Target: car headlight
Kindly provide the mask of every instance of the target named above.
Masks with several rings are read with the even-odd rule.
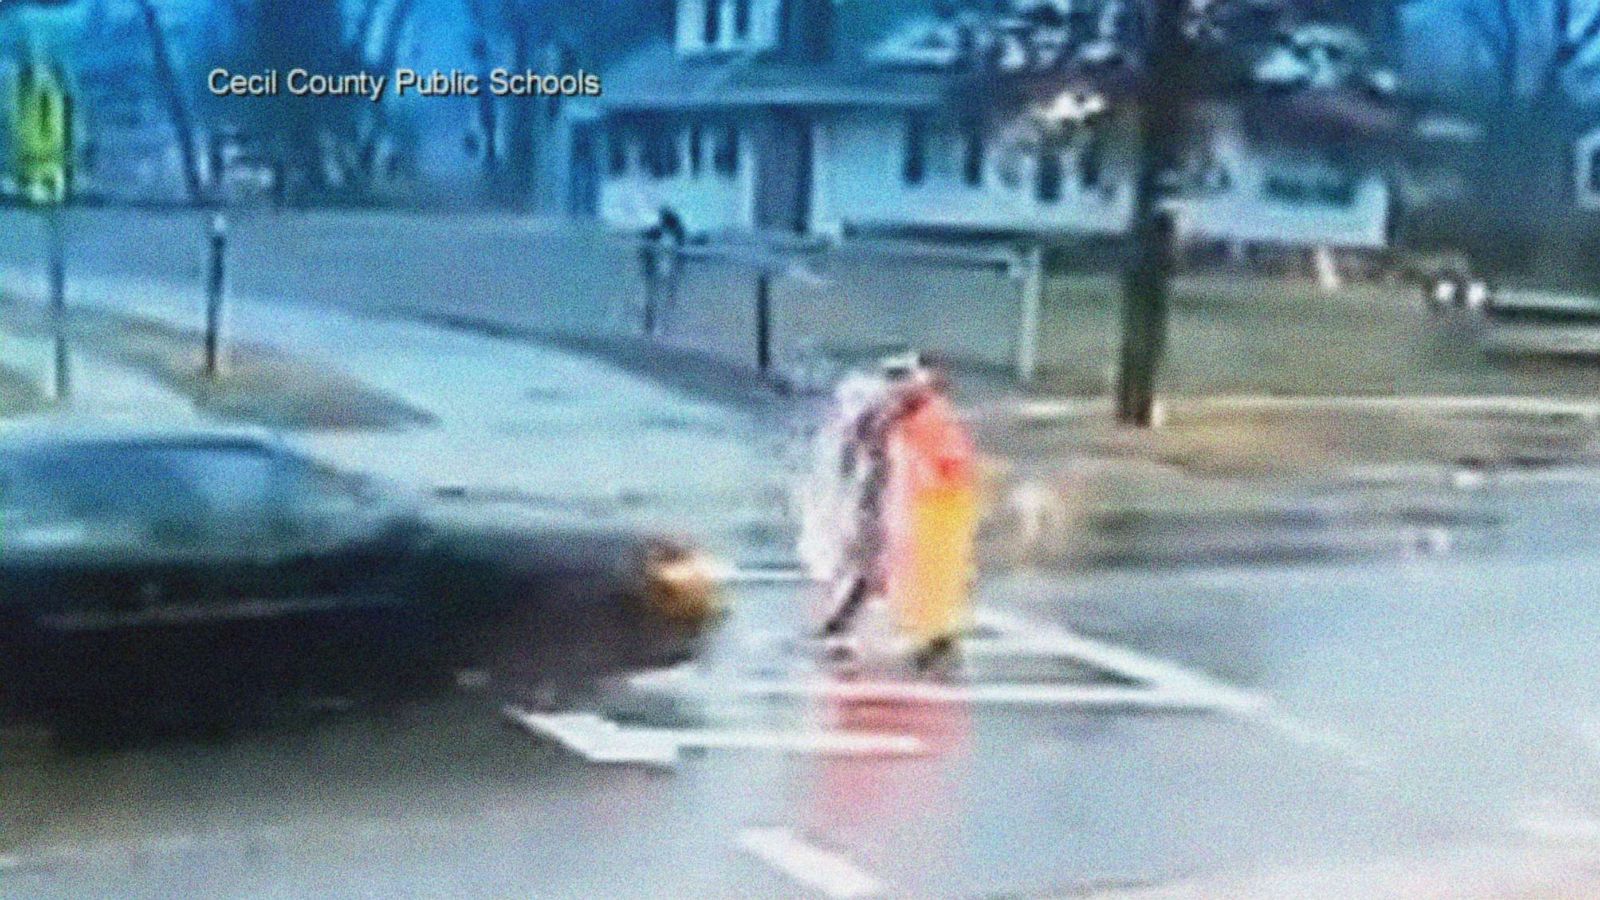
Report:
[[[1469,281],[1466,285],[1464,293],[1464,304],[1467,309],[1477,311],[1481,310],[1489,305],[1490,293],[1488,286],[1485,282],[1476,279]]]
[[[714,559],[705,553],[657,541],[648,548],[646,559],[646,603],[650,610],[671,621],[693,624],[703,624],[720,616],[725,610],[719,567]]]

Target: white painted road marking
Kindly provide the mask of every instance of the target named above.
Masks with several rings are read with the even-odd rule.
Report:
[[[1268,697],[1236,688],[1174,663],[1086,637],[1055,625],[1025,620],[1000,611],[980,610],[975,617],[978,623],[998,631],[1004,639],[1020,648],[1071,659],[1151,686],[1156,693],[1195,700],[1198,708],[1216,710],[1265,727],[1301,746],[1320,748],[1335,754],[1353,767],[1369,770],[1381,769],[1382,761],[1359,746],[1355,740],[1333,728],[1304,721],[1282,711]]]
[[[1026,620],[998,610],[981,610],[974,616],[977,624],[998,632],[1003,646],[1025,654],[1055,657],[1081,663],[1127,680],[1145,683],[1153,690],[1203,699],[1208,706],[1220,709],[1253,709],[1265,702],[1257,695],[1228,686],[1181,666],[1122,647],[1088,638],[1067,629],[1045,623]]]
[[[1231,686],[1181,665],[1078,634],[1068,629],[990,609],[977,610],[975,624],[995,634],[971,639],[963,649],[975,656],[1046,657],[1079,663],[1135,684],[1027,683],[951,683],[914,680],[845,680],[814,674],[793,678],[732,678],[723,673],[703,673],[692,665],[640,673],[629,678],[630,686],[641,691],[761,698],[829,699],[835,701],[1048,707],[1157,712],[1219,712],[1264,728],[1297,745],[1330,753],[1355,768],[1371,771],[1383,769],[1383,762],[1350,736],[1333,727],[1305,721],[1286,712],[1265,695]]]
[[[1600,842],[1600,820],[1580,816],[1566,817],[1555,817],[1536,815],[1529,815],[1518,819],[1517,828],[1531,836],[1545,841],[1567,843],[1593,843]]]
[[[739,843],[743,849],[794,880],[838,900],[882,896],[886,891],[886,885],[841,855],[818,847],[797,836],[788,827],[747,828],[740,834]]]
[[[643,691],[684,691],[754,698],[812,698],[845,701],[980,705],[1040,706],[1159,711],[1203,711],[1225,709],[1241,712],[1263,706],[1267,701],[1253,694],[1228,687],[1181,668],[1058,628],[990,610],[980,610],[975,617],[978,625],[997,634],[971,639],[963,650],[974,656],[1059,658],[1081,663],[1137,685],[1029,682],[949,683],[918,680],[842,679],[812,674],[796,678],[725,678],[701,675],[692,666],[641,673],[629,679],[630,686]]]
[[[1551,842],[1586,843],[1600,843],[1600,819],[1569,800],[1556,796],[1551,796],[1538,801],[1525,811],[1515,822],[1516,828],[1534,837]],[[1600,720],[1582,717],[1571,726],[1583,745],[1591,754],[1600,755]]]
[[[815,580],[809,572],[798,566],[726,566],[713,571],[713,577],[718,583],[727,585],[750,584],[796,584],[809,583]]]
[[[1253,710],[1233,710],[1241,720],[1259,725],[1300,746],[1322,750],[1338,757],[1351,767],[1372,772],[1381,771],[1385,766],[1384,761],[1376,754],[1366,749],[1352,737],[1333,727],[1318,723],[1309,722],[1284,712],[1273,704],[1269,703]]]
[[[752,698],[805,698],[860,702],[914,703],[945,705],[1047,706],[1069,708],[1141,709],[1151,711],[1210,711],[1218,708],[1214,697],[1185,692],[1132,686],[1022,683],[954,684],[920,681],[840,681],[818,676],[792,680],[752,679],[729,682],[725,685],[703,682],[705,692]],[[647,675],[633,679],[633,686],[647,690],[658,688],[667,682]]]
[[[623,726],[595,714],[583,713],[538,714],[507,707],[503,714],[532,733],[551,739],[590,762],[668,766],[676,763],[682,750],[759,750],[806,754],[892,757],[918,755],[928,751],[922,740],[912,735],[838,731],[687,728],[682,729]]]

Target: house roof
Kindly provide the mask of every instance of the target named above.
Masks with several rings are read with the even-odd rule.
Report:
[[[1403,140],[1410,131],[1410,118],[1404,110],[1359,90],[1344,88],[1307,88],[1299,90],[1248,95],[1243,99],[1247,127],[1262,137],[1275,137],[1289,142],[1318,143],[1349,141],[1372,144],[1379,144]]]
[[[602,104],[611,111],[664,112],[700,109],[785,106],[847,106],[914,107],[934,106],[942,102],[950,79],[936,73],[903,72],[843,63],[818,66],[787,63],[768,56],[724,55],[685,59],[678,56],[669,43],[659,43],[640,50],[604,74]]]
[[[808,107],[951,108],[957,112],[1017,108],[1048,101],[1066,90],[1097,94],[1113,105],[1137,102],[1139,72],[1131,65],[1047,72],[1006,73],[982,71],[908,69],[843,61],[824,65],[791,63],[769,56],[729,54],[682,59],[669,43],[659,42],[640,50],[604,74],[602,105],[607,111],[654,112],[765,107]],[[1409,131],[1409,113],[1401,105],[1354,87],[1304,88],[1239,92],[1214,98],[1244,107],[1246,127],[1258,138],[1291,143],[1351,142],[1371,146],[1398,140]]]

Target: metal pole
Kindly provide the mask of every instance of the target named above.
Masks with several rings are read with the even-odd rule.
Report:
[[[1016,373],[1018,381],[1025,385],[1033,383],[1037,374],[1038,345],[1044,285],[1043,272],[1043,247],[1035,244],[1021,253],[1017,264],[1021,279],[1021,304],[1019,328],[1016,351]]]
[[[660,269],[662,258],[661,250],[654,242],[647,239],[642,251],[645,286],[645,301],[642,313],[642,326],[644,334],[647,338],[654,338],[656,330],[656,309],[659,299],[662,277]]]
[[[771,274],[763,269],[758,275],[756,289],[756,325],[757,359],[759,371],[764,375],[768,373],[771,365]]]
[[[60,403],[70,402],[71,386],[67,334],[65,244],[60,212],[57,207],[51,205],[46,214],[48,261],[49,303],[54,345],[54,397]]]
[[[225,217],[220,213],[213,215],[210,225],[208,269],[206,301],[206,320],[204,340],[204,375],[207,380],[215,380],[220,373],[219,356],[220,329],[225,281],[225,261],[227,226]]]
[[[1174,229],[1171,215],[1164,207],[1163,180],[1175,167],[1180,150],[1182,119],[1186,112],[1185,83],[1188,46],[1182,29],[1186,0],[1154,0],[1147,66],[1139,108],[1141,150],[1135,186],[1131,250],[1123,272],[1124,306],[1116,411],[1119,422],[1145,428],[1152,424],[1155,381],[1166,343],[1168,284],[1171,272]]]

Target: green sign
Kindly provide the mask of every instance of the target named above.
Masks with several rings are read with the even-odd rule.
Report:
[[[72,144],[72,111],[70,99],[58,70],[50,66],[35,64],[24,69],[18,79],[12,121],[18,187],[23,199],[38,205],[57,205],[64,202],[68,193]]]

